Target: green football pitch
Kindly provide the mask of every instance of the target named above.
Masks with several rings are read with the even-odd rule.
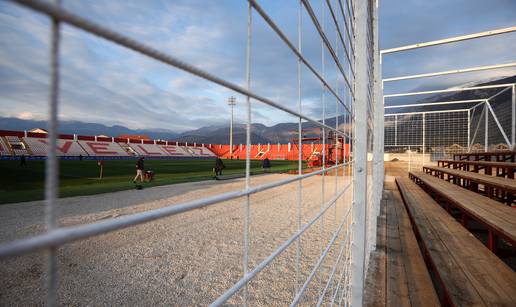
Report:
[[[60,197],[87,195],[134,189],[135,187],[132,181],[135,175],[135,160],[104,160],[103,175],[102,181],[99,177],[100,169],[95,160],[62,160],[60,164]],[[20,161],[0,161],[0,204],[44,199],[45,167],[45,162],[28,160],[26,166],[20,166]],[[142,184],[146,187],[213,179],[214,160],[157,160],[145,159],[145,169],[155,171],[155,178],[153,182]],[[245,174],[245,160],[224,160],[225,167],[223,175],[238,174]],[[297,169],[297,161],[271,161],[271,172],[285,172],[289,170]],[[253,175],[263,173],[261,166],[261,161],[251,161],[251,171]]]

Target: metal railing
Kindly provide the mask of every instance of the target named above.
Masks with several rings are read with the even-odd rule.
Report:
[[[216,205],[222,202],[243,197],[245,201],[243,236],[243,275],[235,284],[213,301],[212,306],[220,306],[242,289],[244,305],[249,301],[248,283],[290,246],[296,242],[296,292],[290,305],[294,306],[299,303],[328,254],[340,244],[340,249],[324,286],[320,276],[318,296],[313,304],[361,305],[367,257],[374,243],[375,222],[381,192],[383,155],[381,150],[383,110],[379,83],[377,15],[378,5],[376,1],[320,0],[322,16],[317,16],[308,0],[299,0],[297,46],[292,43],[256,0],[248,0],[246,68],[245,87],[221,78],[154,48],[62,8],[59,0],[53,3],[37,0],[11,0],[16,3],[48,16],[52,20],[51,43],[49,118],[49,152],[46,166],[45,209],[46,233],[0,245],[0,259],[19,256],[36,251],[44,251],[48,254],[47,269],[47,305],[52,306],[58,303],[58,250],[65,244],[201,208]],[[54,206],[58,198],[59,174],[56,146],[58,128],[60,41],[60,26],[63,22],[160,62],[244,95],[247,103],[246,144],[246,172],[244,189],[142,212],[82,225],[67,227],[57,227]],[[298,139],[301,146],[303,120],[320,127],[323,135],[331,130],[353,148],[353,152],[340,164],[337,156],[336,164],[307,174],[302,173],[301,149],[299,151],[298,174],[283,180],[252,186],[250,181],[251,107],[256,101],[298,117]],[[251,75],[253,12],[258,14],[292,52],[298,63],[298,106],[295,110],[252,91]],[[297,231],[255,267],[249,266],[249,235],[251,195],[295,182],[298,182],[296,205]],[[321,252],[306,280],[302,281],[300,272],[301,236],[316,223],[321,223],[320,233],[322,237],[324,215],[347,193],[353,193],[353,202],[342,216],[326,246],[320,236]],[[301,79],[302,64],[321,82],[322,122],[306,115],[302,108]],[[321,174],[322,182],[320,212],[305,224],[301,224],[302,180]],[[320,73],[304,56],[301,49],[302,41],[301,22],[305,11],[321,39],[321,62],[323,69]],[[338,73],[333,88],[325,76],[325,52],[329,53]],[[327,93],[335,102],[335,127],[326,124],[325,100]],[[325,197],[325,175],[335,171],[335,193],[328,201]],[[325,9],[330,12],[336,35],[333,45],[326,31]],[[352,182],[338,186],[337,173],[352,167]],[[374,148],[373,160],[367,158]],[[327,152],[323,145],[323,161]],[[345,121],[339,125],[339,118]]]

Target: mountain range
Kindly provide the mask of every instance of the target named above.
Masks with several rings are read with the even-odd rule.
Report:
[[[64,134],[97,135],[117,136],[123,134],[130,134],[147,135],[153,139],[174,140],[184,142],[189,142],[223,144],[229,143],[229,125],[214,125],[180,133],[161,129],[131,129],[120,125],[108,126],[101,124],[76,121],[59,121],[59,132]],[[298,123],[281,123],[270,127],[259,123],[253,123],[251,138],[253,143],[285,143],[290,142],[297,137]],[[459,92],[455,92],[436,95],[417,101],[421,103],[426,102],[447,101],[486,98],[495,94],[502,89],[499,88]],[[0,129],[20,131],[36,128],[46,129],[47,121],[30,120],[8,117],[0,117]],[[235,124],[233,128],[233,144],[246,143],[246,126],[242,124]],[[316,124],[304,122],[303,127],[303,136],[311,137],[320,135],[320,130]],[[516,76],[514,76],[486,82],[473,84],[477,86],[510,83],[516,83]],[[418,111],[419,107],[400,109],[388,109],[391,112],[403,110],[403,112]],[[328,126],[334,127],[336,119],[332,117],[325,121]],[[436,110],[448,108],[441,106],[426,107],[425,110]],[[338,120],[342,124],[345,118],[341,116]],[[501,100],[506,95],[511,91],[507,91],[504,95],[500,95]],[[460,108],[462,105],[455,105],[454,108]],[[471,107],[470,104],[463,107]]]

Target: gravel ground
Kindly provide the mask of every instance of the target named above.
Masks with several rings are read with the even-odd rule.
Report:
[[[243,232],[245,199],[243,198],[199,209],[70,244],[58,250],[59,272],[58,299],[60,305],[79,306],[135,305],[200,306],[208,304],[233,285],[243,274]],[[84,197],[61,199],[57,206],[60,226],[71,226],[159,208],[243,188],[243,179],[216,182],[210,181],[163,186],[141,190],[127,191]],[[249,266],[254,268],[294,233],[297,224],[296,216],[297,182],[251,195],[251,217],[249,241]],[[0,306],[43,305],[45,294],[44,253],[39,252],[19,257],[0,261]],[[271,306],[286,305],[293,299],[296,285],[295,261],[296,255],[296,243],[294,243],[255,278],[249,285],[249,303],[254,306]],[[351,189],[324,216],[324,221],[314,224],[303,236],[300,244],[302,253],[299,280],[304,282],[332,235],[335,228],[349,208]],[[6,242],[43,232],[43,201],[0,205],[0,242]],[[313,305],[318,297],[320,287],[324,287],[349,227],[346,225],[305,293],[303,305]],[[319,212],[322,201],[322,176],[314,176],[302,181],[302,223],[307,222]],[[324,193],[326,202],[334,195],[336,179],[339,190],[349,183],[349,178],[341,176],[326,176]],[[291,175],[272,174],[252,177],[252,185],[284,179]],[[241,305],[244,291],[240,291],[228,301],[228,305]],[[336,274],[337,278],[345,267],[341,265]],[[344,253],[340,264],[344,264],[347,253]],[[333,293],[331,288],[326,297]]]

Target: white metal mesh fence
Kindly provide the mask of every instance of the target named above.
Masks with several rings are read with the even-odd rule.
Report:
[[[242,86],[223,79],[129,37],[61,8],[59,0],[53,3],[43,1],[15,0],[16,3],[48,16],[52,21],[51,44],[49,116],[49,136],[50,152],[47,159],[46,178],[45,233],[5,244],[0,246],[0,259],[22,256],[35,251],[43,251],[47,254],[46,287],[48,306],[59,303],[59,287],[58,256],[63,245],[171,216],[237,199],[244,199],[242,239],[242,277],[213,301],[212,305],[222,305],[237,296],[245,306],[253,295],[248,285],[253,281],[289,248],[295,248],[295,290],[290,305],[304,302],[315,305],[327,304],[360,305],[368,255],[374,244],[374,235],[382,182],[381,119],[378,62],[377,1],[320,0],[321,14],[316,14],[309,0],[300,0],[299,7],[297,45],[288,38],[256,0],[249,0],[248,19],[246,84]],[[213,196],[78,226],[62,227],[57,226],[54,209],[58,194],[58,161],[56,155],[57,119],[59,100],[60,24],[68,24],[165,64],[206,80],[247,97],[247,144],[245,188]],[[303,122],[310,122],[320,127],[324,135],[330,131],[342,138],[353,151],[344,163],[338,163],[304,175],[300,159],[298,165],[298,174],[286,179],[253,186],[250,181],[251,107],[253,103],[261,103],[299,118],[298,139],[301,145]],[[290,50],[298,62],[298,108],[292,109],[252,91],[251,52],[254,14],[260,16]],[[249,226],[251,222],[252,195],[297,182],[296,204],[296,231],[253,266],[249,262]],[[327,62],[333,62],[335,81],[326,79],[331,72],[319,71],[303,56],[301,22],[310,22],[321,38],[321,67]],[[307,115],[303,108],[301,72],[307,69],[321,85],[322,122]],[[320,211],[302,224],[303,181],[321,175]],[[302,247],[301,238],[319,224],[320,255],[307,271],[301,267]],[[325,125],[325,99],[335,100],[336,126]],[[332,229],[325,229],[325,217],[334,211]],[[328,36],[327,21],[333,22],[332,30],[337,34],[335,38]],[[336,181],[339,173],[352,175],[350,180]],[[332,172],[336,174],[333,184],[327,177]],[[336,185],[330,196],[327,187],[331,184]],[[345,125],[339,125],[338,118],[345,118]],[[304,14],[309,15],[309,20],[301,20]],[[329,237],[323,237],[324,232],[331,232]]]
[[[464,110],[460,111],[440,111],[413,113],[385,114],[385,152],[389,154],[389,159],[396,159],[408,163],[410,169],[428,163],[435,162],[440,159],[446,159],[451,158],[453,153],[464,152],[468,152],[469,118],[469,110]]]

